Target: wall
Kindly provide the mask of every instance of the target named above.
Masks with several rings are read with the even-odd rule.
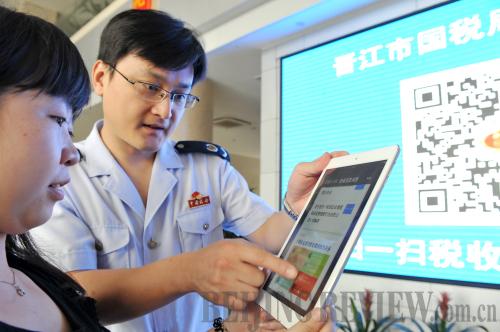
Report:
[[[211,125],[213,117],[213,82],[208,79],[199,83],[193,87],[192,93],[200,98],[200,102],[192,109],[185,110],[183,117],[171,137],[174,141],[187,140],[212,141],[212,127]]]
[[[76,142],[80,141],[86,138],[89,134],[93,126],[96,121],[103,118],[102,103],[98,103],[91,106],[85,108],[84,110],[74,123],[74,136],[73,141]]]
[[[356,11],[348,13],[336,18],[334,22],[330,22],[319,30],[272,47],[263,51],[261,66],[261,141],[267,143],[261,145],[261,195],[276,208],[280,207],[279,196],[279,149],[280,135],[279,131],[280,97],[280,74],[279,61],[281,57],[318,44],[415,11],[444,1],[437,0],[433,1],[403,0],[399,1],[381,1]],[[431,301],[428,308],[434,309],[439,292],[445,291],[450,293],[453,303],[464,305],[470,305],[471,315],[475,315],[477,309],[481,309],[480,305],[495,305],[497,322],[481,323],[486,326],[492,331],[500,331],[500,291],[469,287],[447,285],[358,275],[345,273],[341,278],[335,292],[338,298],[345,292],[354,291],[362,291],[366,288],[383,293],[384,297],[377,304],[386,315],[394,305],[389,305],[389,292],[417,292],[424,292],[426,301],[430,297]],[[395,297],[394,304],[400,303],[400,309],[396,311],[408,315],[411,303],[400,298],[399,294],[392,293]],[[478,324],[477,320],[468,324]]]
[[[254,193],[259,194],[260,192],[259,173],[260,167],[259,163],[260,163],[259,159],[245,156],[237,154],[231,154],[231,164],[243,175],[247,182],[249,187]]]
[[[228,128],[212,125],[212,141],[217,144],[222,145],[229,153],[231,157],[231,164],[241,173],[248,183],[249,187],[256,193],[260,193],[260,166],[259,161],[260,141],[260,120],[259,99],[250,99],[231,87],[221,85],[220,83],[214,82],[213,97],[213,118],[228,116],[235,117],[247,121],[251,124],[232,128]]]
[[[255,100],[243,95],[231,87],[221,85],[216,81],[213,92],[214,107],[213,118],[230,116],[249,122],[251,124],[232,128],[228,128],[217,126],[213,126],[213,139],[215,143],[223,145],[232,154],[236,153],[242,155],[255,158],[259,158],[259,135],[260,131],[259,126],[260,122],[259,101],[258,97]]]

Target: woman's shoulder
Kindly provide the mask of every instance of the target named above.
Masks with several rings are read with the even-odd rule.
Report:
[[[43,268],[44,262],[33,262],[17,257],[13,259],[9,260],[10,266],[21,271],[26,275],[45,292],[60,309],[68,321],[73,331],[84,330],[107,331],[99,324],[96,309],[95,300],[89,297],[85,296],[84,290],[72,279],[66,274],[51,268]]]

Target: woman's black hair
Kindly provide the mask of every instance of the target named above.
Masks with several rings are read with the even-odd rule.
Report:
[[[10,10],[0,5],[0,97],[3,93],[33,90],[53,96],[62,97],[72,109],[75,118],[88,101],[90,93],[90,83],[87,70],[76,47],[63,32],[53,25],[39,18]],[[10,266],[15,261],[22,261],[34,266],[57,282],[64,288],[72,288],[82,295],[85,291],[72,279],[42,257],[28,234],[6,235],[6,246],[7,258]]]
[[[85,292],[83,288],[73,279],[42,257],[42,256],[28,233],[22,233],[24,234],[12,235],[7,235],[6,240],[6,246],[7,258],[9,265],[19,264],[19,262],[35,267],[44,274],[48,276],[63,289],[69,289],[76,290],[78,293],[83,295]]]
[[[49,95],[63,98],[73,110],[74,118],[78,115],[83,107],[87,104],[90,94],[90,83],[89,76],[84,63],[76,47],[64,33],[52,24],[37,17],[13,11],[0,6],[0,95],[8,91],[15,91],[20,92],[28,90],[36,90]]]
[[[170,70],[180,70],[192,65],[194,70],[193,85],[205,77],[206,71],[206,54],[194,31],[186,27],[183,22],[170,16],[165,12],[154,10],[127,10],[113,17],[102,32],[98,58],[109,65],[116,66],[118,61],[129,54],[134,54],[149,61],[159,68]]]

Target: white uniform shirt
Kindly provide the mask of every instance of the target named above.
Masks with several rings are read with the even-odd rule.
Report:
[[[223,238],[222,228],[244,236],[257,230],[275,211],[260,198],[249,191],[246,181],[228,162],[216,156],[201,153],[177,154],[172,141],[167,141],[157,154],[152,171],[147,204],[145,208],[138,192],[128,176],[103,143],[99,134],[103,122],[97,122],[87,139],[76,144],[84,157],[80,163],[70,168],[71,183],[65,187],[65,198],[55,206],[52,218],[45,224],[31,231],[36,242],[65,271],[95,269],[131,268],[140,266],[185,252],[197,250]],[[206,331],[211,327],[213,318],[224,314],[220,308],[209,303],[196,293],[190,293],[148,315],[124,323],[107,326],[113,331]]]

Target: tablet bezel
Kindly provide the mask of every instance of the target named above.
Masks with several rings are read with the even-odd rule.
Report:
[[[282,301],[274,295],[272,290],[263,289],[269,284],[272,275],[268,276],[256,302],[286,327],[290,327],[305,316],[312,308],[321,306],[321,301],[318,300],[321,294],[326,290],[330,293],[338,280],[369,216],[399,152],[399,147],[396,145],[390,147],[348,155],[332,159],[322,173],[299,217],[279,252],[278,256],[281,257],[285,251],[291,244],[295,235],[298,231],[299,226],[303,224],[304,215],[313,197],[315,197],[319,187],[322,182],[326,172],[332,169],[376,162],[385,161],[384,165],[377,180],[369,189],[361,204],[363,208],[358,210],[337,253],[330,264],[327,268],[328,270],[317,291],[308,310],[304,310],[297,305],[293,307]],[[286,312],[292,310],[295,314],[284,317],[280,317],[280,313]]]

